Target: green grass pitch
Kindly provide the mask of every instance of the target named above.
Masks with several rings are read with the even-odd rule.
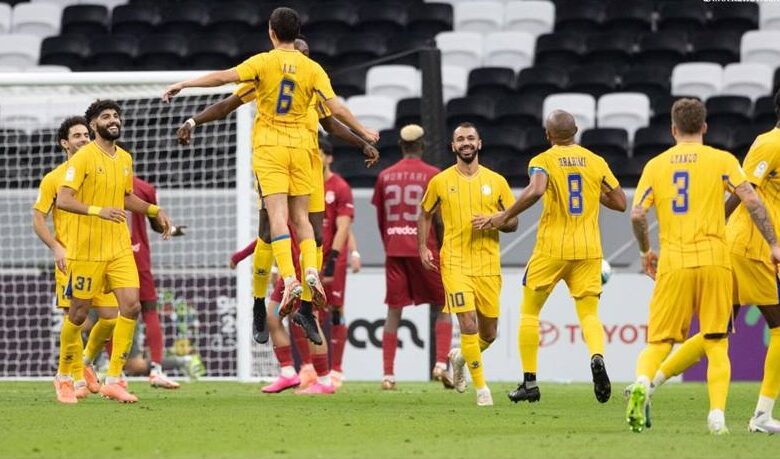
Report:
[[[347,383],[336,396],[261,395],[257,385],[223,382],[199,382],[185,385],[178,391],[154,390],[139,380],[130,384],[142,401],[135,405],[123,405],[93,397],[74,406],[57,405],[51,382],[0,382],[0,458],[8,458],[228,458],[459,458],[482,459],[517,458],[745,458],[772,456],[780,438],[747,432],[746,426],[757,396],[758,384],[733,383],[726,417],[732,434],[716,438],[706,433],[707,393],[703,384],[669,384],[654,397],[653,427],[640,435],[629,432],[624,420],[623,384],[614,384],[613,400],[602,406],[595,401],[590,384],[543,384],[540,404],[511,404],[504,394],[512,387],[506,383],[493,383],[495,407],[477,408],[473,391],[462,394],[444,390],[434,383],[400,383],[396,392],[381,392],[378,383]]]

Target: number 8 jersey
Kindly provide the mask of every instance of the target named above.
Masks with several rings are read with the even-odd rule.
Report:
[[[534,254],[543,255],[550,258],[564,260],[574,260],[602,258],[599,221],[601,191],[607,192],[618,187],[619,183],[604,159],[585,148],[578,145],[556,145],[531,159],[529,163],[529,176],[538,173],[545,173],[548,178],[547,189],[543,196],[543,209],[538,228]]]
[[[642,206],[645,210],[654,205],[659,226],[660,248],[658,274],[676,269],[704,266],[731,266],[725,230],[724,190],[732,191],[747,179],[736,158],[730,153],[697,143],[680,143],[650,160],[645,166],[634,196],[633,206]]]

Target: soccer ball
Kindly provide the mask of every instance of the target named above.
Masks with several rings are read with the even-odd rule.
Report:
[[[611,266],[607,260],[603,259],[602,260],[601,273],[601,277],[602,285],[606,284],[609,280],[612,274],[612,270]]]

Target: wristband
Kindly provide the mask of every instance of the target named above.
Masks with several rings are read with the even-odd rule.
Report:
[[[97,206],[89,206],[88,209],[87,214],[91,216],[98,216],[102,209],[101,207]]]
[[[359,258],[361,257],[359,252],[357,250],[353,250],[351,253],[351,257],[355,258]]]
[[[160,208],[160,207],[156,205],[150,204],[147,209],[146,213],[148,217],[155,218],[159,214]]]
[[[189,129],[193,129],[197,124],[195,120],[192,118],[190,118],[186,120],[184,124],[188,125],[189,127]]]

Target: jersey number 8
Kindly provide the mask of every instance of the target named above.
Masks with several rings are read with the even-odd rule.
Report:
[[[582,215],[583,211],[582,188],[582,178],[580,174],[569,174],[567,178],[569,195],[568,204],[570,215],[577,216]]]

